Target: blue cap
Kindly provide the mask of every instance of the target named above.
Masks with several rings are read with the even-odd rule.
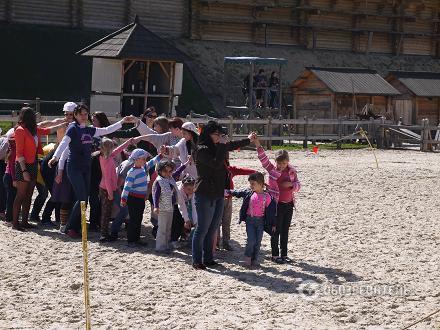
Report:
[[[151,156],[150,153],[149,153],[143,149],[138,148],[133,150],[129,157],[129,160],[134,161],[140,158],[147,158]]]

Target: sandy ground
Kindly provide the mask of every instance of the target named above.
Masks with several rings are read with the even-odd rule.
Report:
[[[298,205],[289,239],[289,255],[295,261],[291,264],[277,265],[269,262],[270,249],[268,235],[263,238],[261,270],[245,270],[239,263],[245,242],[245,228],[236,224],[240,202],[235,200],[232,231],[234,252],[219,251],[218,259],[224,267],[208,271],[193,271],[189,251],[182,249],[167,256],[155,255],[148,216],[144,218],[147,248],[130,250],[122,239],[116,243],[98,244],[96,233],[92,233],[90,243],[90,267],[92,322],[93,328],[106,329],[144,328],[153,329],[255,328],[322,329],[394,329],[403,327],[439,308],[440,292],[440,222],[440,182],[439,155],[409,151],[378,151],[380,169],[376,170],[372,152],[365,151],[320,151],[318,155],[296,152],[291,153],[292,162],[297,166],[303,187],[298,196]],[[0,329],[76,329],[84,327],[82,258],[81,243],[60,235],[54,230],[39,230],[18,233],[1,224],[0,231]],[[254,152],[242,151],[232,154],[232,164],[260,169]],[[432,329],[440,326],[440,313],[413,328]],[[236,177],[237,188],[247,186],[246,177]]]

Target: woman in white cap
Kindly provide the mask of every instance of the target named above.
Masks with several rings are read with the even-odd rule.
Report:
[[[69,155],[67,161],[67,174],[74,190],[76,201],[72,209],[66,229],[66,233],[72,238],[76,238],[80,236],[81,223],[80,218],[80,201],[87,201],[90,181],[90,175],[91,157],[93,138],[111,133],[121,128],[123,123],[133,122],[133,117],[126,117],[114,124],[104,128],[98,128],[86,125],[89,117],[89,110],[87,106],[83,105],[78,105],[74,111],[75,122],[69,125],[65,136],[56,151],[53,158],[48,162],[51,166],[57,162],[66,148],[69,148]]]
[[[169,154],[173,157],[179,157],[181,164],[187,162],[189,155],[191,157],[197,146],[199,134],[197,128],[195,124],[191,122],[184,122],[181,127],[182,133],[182,138],[176,145],[168,147]],[[194,161],[190,161],[186,168],[183,172],[182,177],[188,175],[194,178],[197,178],[197,169]]]

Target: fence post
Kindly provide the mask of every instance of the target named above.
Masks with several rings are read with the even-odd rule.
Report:
[[[233,116],[230,115],[229,117],[229,121],[230,120],[228,129],[229,133],[229,137],[232,142],[233,138]]]
[[[421,151],[425,152],[428,151],[428,145],[427,140],[428,142],[430,133],[429,131],[429,119],[425,118],[426,119],[422,119],[422,124],[423,128],[421,134]]]
[[[308,118],[306,115],[304,118],[305,122],[304,127],[304,135],[303,148],[306,149],[308,148],[308,134],[307,129],[308,131]]]
[[[267,128],[268,126],[267,133],[268,138],[267,143],[267,147],[270,151],[271,150],[272,144],[272,118],[270,115],[268,118],[268,123]]]
[[[35,102],[35,110],[36,112],[41,114],[40,109],[40,98],[38,97],[36,97]]]
[[[381,122],[379,130],[379,133],[377,141],[377,147],[380,149],[385,149],[385,129],[384,125],[385,121],[384,117],[382,117],[380,118]]]
[[[373,144],[376,142],[377,144],[377,141],[375,141],[375,122],[374,118],[370,117],[369,132],[368,130],[367,135],[369,135],[370,142]]]
[[[342,141],[342,134],[343,136],[342,131],[343,127],[342,126],[342,118],[340,117],[338,117],[338,140],[336,148],[339,149],[341,149]]]

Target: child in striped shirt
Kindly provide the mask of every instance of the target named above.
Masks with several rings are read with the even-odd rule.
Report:
[[[145,205],[145,201],[147,197],[148,183],[148,172],[149,168],[155,165],[156,158],[150,160],[147,165],[146,159],[149,155],[144,149],[135,149],[130,156],[134,163],[133,167],[128,171],[121,197],[121,207],[128,206],[129,220],[127,230],[127,239],[129,247],[138,245],[142,246],[147,245],[140,241],[141,226]]]

